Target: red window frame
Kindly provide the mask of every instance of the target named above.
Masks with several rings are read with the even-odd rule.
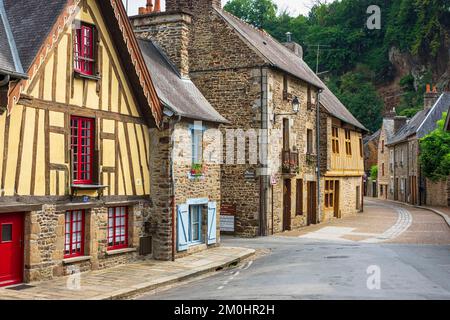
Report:
[[[71,139],[72,161],[73,184],[93,184],[94,143],[94,138],[95,124],[94,119],[72,116],[71,119]]]
[[[85,210],[74,210],[72,211],[66,211],[65,216],[65,239],[64,254],[64,258],[70,258],[75,257],[84,256],[84,248],[85,226]]]
[[[81,28],[75,30],[74,45],[74,70],[80,74],[92,76],[94,73],[94,26],[86,25],[81,25]]]
[[[128,207],[112,207],[108,209],[108,235],[107,233],[108,241],[108,250],[115,250],[119,249],[128,248]]]

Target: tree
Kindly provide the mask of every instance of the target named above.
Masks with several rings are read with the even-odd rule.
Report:
[[[447,114],[445,112],[442,119],[437,122],[437,128],[432,132],[420,140],[420,162],[424,175],[431,180],[436,182],[440,180],[447,179],[450,174],[450,133],[444,130],[444,126]]]
[[[379,166],[375,165],[371,167],[370,176],[370,177],[372,181],[376,181],[378,178],[378,167]]]
[[[271,0],[232,0],[225,5],[224,9],[229,12],[258,28],[265,28],[272,22],[276,20],[277,12],[277,5]]]

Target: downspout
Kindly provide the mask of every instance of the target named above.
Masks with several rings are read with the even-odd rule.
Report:
[[[171,200],[172,218],[172,222],[171,226],[172,232],[171,231],[172,251],[172,261],[175,261],[176,251],[176,234],[175,225],[176,217],[175,188],[174,166],[173,159],[173,135],[175,128],[176,124],[177,124],[181,121],[181,117],[182,116],[178,115],[178,119],[171,122],[170,135],[171,142],[170,159],[170,164],[171,186]]]
[[[268,159],[267,154],[268,142],[267,109],[267,105],[265,102],[266,97],[265,93],[265,89],[264,72],[263,67],[260,67],[261,85],[261,92],[260,96],[261,102],[261,142],[260,140],[261,151],[260,153],[263,161],[261,162],[260,185],[260,215],[259,219],[260,229],[260,236],[266,236],[266,228],[267,230],[266,221],[267,189],[266,185],[267,163]]]
[[[320,162],[320,94],[322,93],[322,89],[319,89],[317,94],[316,119],[316,137],[317,159],[317,165],[316,169],[317,175],[317,216],[318,221],[315,222],[320,224],[321,220],[321,194],[320,190],[321,186],[320,181],[321,177]]]

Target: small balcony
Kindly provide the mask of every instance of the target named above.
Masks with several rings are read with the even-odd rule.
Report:
[[[289,150],[283,150],[282,155],[282,173],[285,174],[296,174],[299,170],[299,156],[298,152],[294,152]]]

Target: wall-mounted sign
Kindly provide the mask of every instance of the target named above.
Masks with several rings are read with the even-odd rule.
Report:
[[[245,179],[252,180],[252,179],[256,179],[256,172],[252,170],[248,170],[246,171],[245,171],[244,175]]]
[[[221,232],[235,232],[235,216],[231,215],[221,215],[220,218],[220,228]]]
[[[236,209],[236,205],[230,204],[222,204],[221,207],[220,224],[220,228],[221,232],[235,232],[235,221]]]

